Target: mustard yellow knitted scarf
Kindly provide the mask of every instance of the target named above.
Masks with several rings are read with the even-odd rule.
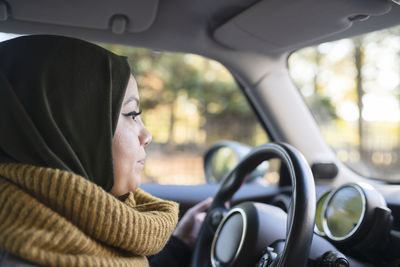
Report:
[[[9,163],[0,165],[0,248],[31,262],[46,266],[148,266],[148,262],[145,256],[155,254],[161,250],[169,238],[177,223],[178,207],[176,203],[159,199],[152,196],[139,189],[127,195],[123,200],[119,200],[108,193],[98,186],[81,177],[70,172],[53,169],[36,167],[27,165]]]

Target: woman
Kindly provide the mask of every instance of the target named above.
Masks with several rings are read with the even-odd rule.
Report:
[[[7,260],[47,266],[148,266],[147,256],[154,255],[163,249],[175,227],[178,217],[178,207],[176,203],[156,198],[139,189],[140,175],[146,156],[144,147],[151,142],[151,136],[140,119],[139,98],[136,82],[131,74],[126,59],[90,43],[67,37],[41,35],[20,37],[0,44],[0,122],[2,126],[0,133],[0,252]],[[194,207],[175,231],[176,238],[172,239],[162,254],[151,258],[155,265],[161,263],[168,264],[167,260],[174,261],[174,265],[187,264],[188,258],[170,257],[178,250],[188,250],[187,246],[193,245],[204,210],[210,205],[210,199]]]

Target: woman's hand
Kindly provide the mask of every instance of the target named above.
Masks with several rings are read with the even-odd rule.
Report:
[[[178,224],[173,234],[175,236],[182,240],[186,244],[193,249],[200,229],[206,215],[206,211],[210,206],[212,202],[212,198],[207,198],[207,199],[197,204],[188,210],[182,218]]]

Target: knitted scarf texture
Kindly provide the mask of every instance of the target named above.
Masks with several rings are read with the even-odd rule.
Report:
[[[178,219],[178,204],[157,198],[139,189],[126,195],[120,200],[105,191],[100,187],[80,176],[70,172],[60,170],[13,163],[0,164],[0,248],[28,261],[39,265],[50,266],[149,266],[146,256],[155,254],[163,248],[175,227]]]

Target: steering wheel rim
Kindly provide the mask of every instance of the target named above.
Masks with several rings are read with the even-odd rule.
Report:
[[[269,143],[257,147],[250,151],[248,155],[239,162],[225,177],[207,213],[207,215],[201,228],[199,234],[193,254],[191,266],[196,267],[211,266],[210,259],[210,245],[217,227],[215,222],[220,220],[222,215],[226,210],[224,206],[226,201],[230,200],[235,192],[238,190],[244,181],[246,174],[250,172],[255,168],[263,161],[278,157],[287,168],[291,178],[292,184],[292,193],[291,208],[288,213],[287,222],[288,227],[286,235],[286,241],[283,252],[280,256],[275,266],[283,267],[306,266],[312,240],[315,217],[316,201],[315,187],[312,173],[303,155],[296,148],[284,143]]]

